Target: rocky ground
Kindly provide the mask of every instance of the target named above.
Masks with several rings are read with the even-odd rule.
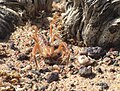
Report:
[[[62,64],[58,62],[58,60],[56,60],[51,57],[51,59],[46,59],[47,58],[41,57],[37,52],[36,55],[36,59],[38,63],[38,67],[36,67],[35,61],[31,57],[31,52],[35,44],[35,42],[32,37],[34,33],[31,22],[27,22],[27,23],[21,26],[18,26],[15,32],[11,35],[9,40],[6,42],[1,42],[0,45],[0,91],[120,91],[120,51],[116,49],[112,48],[111,48],[107,51],[99,47],[82,47],[76,46],[69,44],[67,44],[68,50],[69,48],[70,52],[69,62],[67,59],[63,60],[68,62],[66,64]],[[39,25],[41,33],[45,35],[45,36],[49,36],[45,33],[48,33],[49,29],[47,30],[40,27],[47,26],[47,22],[45,17],[45,19],[41,19],[37,25]],[[56,62],[51,65],[49,64],[53,61],[57,61]],[[49,62],[47,64],[46,60]],[[59,44],[63,42],[59,41],[60,42]],[[44,46],[41,47],[44,48]]]

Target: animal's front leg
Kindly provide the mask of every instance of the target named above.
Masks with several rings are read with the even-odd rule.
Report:
[[[37,45],[36,43],[32,50],[31,54],[30,63],[32,60],[32,58],[35,62],[37,68],[38,66],[38,62],[37,64],[36,55],[35,57],[37,49]]]

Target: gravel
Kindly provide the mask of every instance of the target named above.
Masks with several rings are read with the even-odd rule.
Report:
[[[31,30],[31,28],[32,23],[28,22],[24,24],[26,25],[18,26],[16,31],[11,35],[9,40],[7,41],[9,42],[4,42],[0,43],[0,90],[7,91],[59,91],[80,91],[78,90],[85,91],[107,91],[105,90],[112,91],[120,91],[120,51],[118,50],[113,50],[107,51],[99,47],[82,47],[71,45],[70,50],[71,50],[71,54],[70,55],[71,59],[68,64],[58,64],[60,63],[55,61],[57,60],[49,60],[41,59],[38,53],[36,51],[36,59],[39,65],[36,69],[35,61],[34,60],[30,60],[31,55],[30,55],[34,45],[34,41],[32,37],[33,35],[33,30]],[[75,58],[79,56],[85,56],[85,64],[92,59],[94,59],[95,64],[93,63],[94,65],[91,64],[87,65],[80,65],[77,58]],[[42,30],[44,35],[44,32],[48,31],[41,28],[40,27],[40,33]],[[43,22],[42,18],[41,20],[35,19],[38,21]],[[40,26],[41,22],[36,25]],[[67,45],[70,46],[70,44]],[[53,65],[48,65],[51,64]]]
[[[59,73],[57,72],[52,72],[47,78],[47,82],[50,83],[54,81],[58,81],[59,79]]]

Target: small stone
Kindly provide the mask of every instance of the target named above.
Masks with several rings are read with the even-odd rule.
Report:
[[[62,78],[65,79],[69,77],[65,74],[65,76],[64,74]]]
[[[42,68],[44,69],[40,69],[39,72],[40,73],[52,72],[51,71],[49,68]]]
[[[115,64],[118,64],[118,61],[114,59],[112,59],[108,62],[107,63],[106,61],[107,65],[111,65],[118,66]]]
[[[20,50],[16,47],[15,46],[14,42],[12,40],[12,43],[11,41],[9,45],[10,49],[19,51]]]
[[[57,64],[59,63],[55,60],[51,59],[47,58],[49,59],[45,59],[44,62],[47,64],[52,65]]]
[[[27,66],[21,69],[21,71],[27,71],[32,69],[32,66],[31,65],[27,65]]]
[[[48,76],[47,81],[49,83],[50,83],[54,81],[58,81],[59,79],[59,73],[57,72],[53,72]]]
[[[114,65],[115,66],[119,66],[119,64],[117,60],[114,60],[113,66]]]
[[[37,91],[38,89],[37,85],[35,83],[32,87],[32,89],[33,91]]]
[[[106,65],[110,65],[112,60],[110,57],[106,57],[103,59],[103,63],[108,64]]]
[[[87,51],[86,48],[81,48],[81,50],[79,52],[80,55],[87,55]]]
[[[98,68],[96,69],[97,71],[98,72],[102,74],[103,74],[103,72],[101,68]]]
[[[68,69],[71,75],[74,75],[78,73],[79,71],[77,67],[76,68],[74,64],[71,64],[69,65],[68,66],[69,69]]]
[[[111,52],[107,52],[106,55],[107,56],[113,58],[116,56],[119,56],[119,52],[117,51],[109,51]]]
[[[2,71],[8,70],[9,70],[9,69],[8,65],[4,64],[0,64],[0,71],[4,70]]]
[[[78,57],[78,61],[80,65],[87,65],[91,63],[90,59],[85,55],[81,55]]]
[[[14,49],[13,50],[15,49],[15,45],[13,41],[11,41],[9,45],[10,49]]]
[[[75,65],[71,64],[68,66],[70,69],[74,68],[74,66]]]
[[[15,91],[15,88],[12,86],[5,86],[7,87],[2,87],[0,90],[1,91]]]
[[[26,77],[30,79],[34,78],[33,77],[32,74],[28,74]]]
[[[23,61],[24,60],[29,60],[29,58],[26,54],[22,53],[20,53],[19,55],[18,53],[17,60]]]
[[[103,82],[95,84],[101,87],[100,89],[103,90],[110,88],[109,87],[107,83]]]
[[[2,45],[3,48],[7,47],[7,45],[3,44]]]
[[[0,79],[0,87],[2,87],[3,83],[3,81],[1,77]]]
[[[70,74],[74,75],[78,73],[80,71],[77,69],[73,69],[72,73]]]
[[[0,87],[0,90],[2,91],[6,91],[6,88],[4,87]]]
[[[0,59],[0,64],[4,64],[4,60],[2,59]]]
[[[53,65],[53,70],[55,70],[60,71],[60,67],[57,65]]]
[[[18,83],[18,79],[14,78],[11,80],[11,83],[16,84]]]
[[[116,72],[116,70],[111,68],[110,71],[110,72],[114,72],[112,73]]]
[[[31,48],[27,48],[25,54],[30,54],[32,52],[32,48],[30,47]]]
[[[120,56],[119,56],[114,59],[119,60],[120,60]]]
[[[86,67],[81,67],[79,70],[79,72],[80,76],[85,77],[86,77],[90,76],[93,72],[92,71],[92,67],[90,66]]]
[[[120,73],[116,75],[116,79],[120,79]]]
[[[44,86],[40,88],[40,91],[45,91],[48,87],[49,86]]]
[[[15,91],[25,91],[25,87],[22,88],[18,87],[17,87]]]
[[[38,70],[32,69],[31,72],[36,75],[40,76],[41,72]]]
[[[14,71],[12,72],[7,76],[9,77],[17,79],[20,79],[21,77],[21,75],[17,72]]]
[[[87,47],[87,49],[86,49],[89,57],[90,56],[92,58],[97,59],[103,56],[104,54],[105,56],[106,51],[105,53],[105,49],[104,51],[101,47]]]
[[[71,87],[75,87],[75,83],[74,85],[72,82]]]

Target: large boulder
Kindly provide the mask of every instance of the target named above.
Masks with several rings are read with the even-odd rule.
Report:
[[[76,39],[79,41],[83,41],[86,46],[93,46],[110,47],[118,47],[120,44],[120,0],[66,0],[66,10],[64,15],[63,16],[64,33],[66,34],[65,36],[67,37],[72,36],[72,38]]]
[[[50,12],[52,9],[52,4],[53,0],[0,0],[0,40],[3,40],[7,38],[8,39],[11,33],[15,31],[15,26],[18,25],[19,25],[19,23],[22,19],[26,18],[26,16],[32,17],[32,18],[36,15],[43,11],[44,10],[46,12]]]

